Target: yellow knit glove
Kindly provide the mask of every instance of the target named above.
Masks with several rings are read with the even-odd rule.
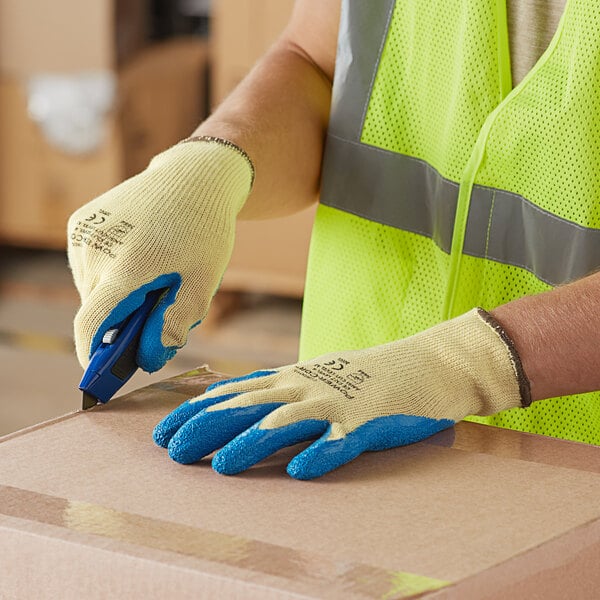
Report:
[[[154,158],[147,169],[78,209],[70,218],[68,228],[68,255],[74,279],[83,303],[75,319],[75,340],[79,362],[85,367],[90,356],[99,344],[105,331],[122,321],[140,306],[149,290],[168,289],[148,318],[141,337],[137,362],[146,371],[157,371],[186,341],[189,330],[204,318],[229,260],[233,246],[236,217],[250,192],[254,172],[249,157],[233,144],[212,137],[180,143]]]
[[[171,458],[182,463],[194,462],[220,448],[213,460],[215,470],[227,474],[239,473],[282,447],[313,439],[319,439],[288,464],[288,474],[300,479],[317,477],[353,459],[366,450],[381,450],[418,441],[452,425],[470,414],[487,415],[530,403],[529,385],[514,347],[501,327],[484,310],[476,309],[406,339],[362,350],[334,353],[311,360],[273,370],[256,372],[246,376],[213,385],[201,396],[184,403],[159,423],[154,432],[155,443],[168,448]]]

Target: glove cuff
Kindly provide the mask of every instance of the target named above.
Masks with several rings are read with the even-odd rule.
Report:
[[[255,177],[255,167],[249,155],[239,146],[229,140],[220,137],[201,135],[203,136],[191,136],[178,143],[182,144],[192,142],[214,142],[230,148],[240,154],[247,162],[251,170],[251,177],[250,188],[252,188]]]
[[[501,324],[489,313],[481,308],[476,308],[478,314],[498,335],[507,348],[510,360],[514,369],[518,384],[521,400],[521,406],[525,408],[530,406],[532,402],[530,382],[524,370],[520,357],[512,340]]]
[[[488,416],[509,409],[527,406],[530,399],[528,382],[514,345],[502,327],[483,310],[476,308],[464,314],[439,324],[415,336],[409,345],[412,354],[417,358],[418,375],[421,379],[428,378],[431,389],[428,394],[434,401],[434,406],[424,416],[451,418],[456,421],[468,415]],[[449,412],[447,398],[453,398],[452,411]],[[440,407],[444,409],[437,412]]]

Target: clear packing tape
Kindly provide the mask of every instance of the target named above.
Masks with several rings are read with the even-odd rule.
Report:
[[[48,143],[66,153],[74,155],[83,155],[95,151],[102,143],[106,134],[105,118],[115,104],[117,92],[116,76],[111,71],[86,71],[70,74],[38,74],[30,77],[27,83],[28,111],[31,118],[40,128]]]
[[[91,503],[75,501],[0,484],[0,514],[54,526],[115,541],[173,553],[252,572],[258,575],[268,575],[292,582],[312,584],[329,596],[342,597],[346,594],[367,600],[398,600],[449,586],[451,582],[407,572],[389,570],[369,564],[336,560],[324,555],[237,536],[125,512]]]

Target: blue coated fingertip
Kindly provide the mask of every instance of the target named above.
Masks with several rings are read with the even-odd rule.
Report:
[[[259,370],[248,374],[234,378],[216,382],[207,387],[205,393],[222,386],[227,384],[239,382],[261,377],[267,376],[273,374],[277,372],[276,370]]]
[[[302,480],[310,480],[321,476],[349,462],[361,454],[366,448],[355,439],[349,441],[347,437],[331,441],[326,441],[329,431],[322,438],[291,460],[286,469],[288,474],[295,479]]]
[[[277,402],[212,411],[208,412],[203,411],[194,416],[179,428],[168,444],[169,456],[177,462],[184,464],[191,464],[222,447],[244,431],[259,421],[283,403]]]
[[[434,419],[425,417],[409,415],[392,415],[374,419],[362,425],[342,438],[334,440],[327,440],[329,431],[320,439],[294,458],[288,465],[287,471],[290,476],[296,479],[307,480],[319,477],[349,462],[365,451],[377,451],[406,445],[420,441],[440,431],[453,426],[456,422],[446,419]]]
[[[155,443],[160,446],[166,448],[175,432],[190,419],[208,407],[235,397],[240,394],[228,394],[225,395],[207,399],[200,401],[188,400],[175,409],[160,421],[155,427],[153,431],[153,438]]]
[[[260,429],[260,422],[246,430],[230,442],[217,453],[213,459],[212,464],[213,469],[219,473],[227,475],[233,475],[241,472],[281,449],[307,440],[314,439],[322,435],[330,425],[327,421],[312,419],[298,422],[282,427],[271,429]]]

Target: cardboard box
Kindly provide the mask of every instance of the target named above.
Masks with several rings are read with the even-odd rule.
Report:
[[[118,72],[118,99],[113,111],[105,118],[105,138],[96,151],[81,155],[68,155],[49,143],[39,128],[29,117],[24,83],[19,78],[5,77],[0,79],[0,126],[2,133],[0,140],[0,241],[39,247],[64,248],[66,241],[66,223],[70,214],[78,207],[144,168],[153,156],[191,133],[205,113],[205,95],[204,76],[207,58],[206,44],[200,39],[178,39],[146,49]]]
[[[316,207],[312,207],[292,216],[265,221],[240,221],[237,226],[236,243],[230,264],[223,279],[221,290],[238,290],[301,298],[303,294],[310,235]],[[275,41],[287,24],[293,8],[294,0],[215,0],[212,10],[211,51],[211,103],[215,107],[234,89]]]
[[[2,439],[0,446],[0,598],[8,600],[28,598],[141,598],[222,598],[257,599],[342,598],[346,600],[381,598],[591,599],[597,597],[600,579],[600,448],[468,423],[409,447],[365,455],[317,481],[298,482],[285,475],[285,465],[298,448],[286,450],[237,477],[224,477],[212,472],[208,461],[187,467],[173,463],[151,440],[152,426],[169,411],[218,377],[201,368],[187,376],[158,383],[84,413],[74,413]]]
[[[211,18],[211,38],[212,60],[211,83],[211,106],[217,106],[239,83],[276,40],[286,25],[292,12],[294,0],[215,0],[212,7]]]
[[[261,221],[237,221],[235,244],[231,259],[222,281],[221,290],[234,291],[238,290],[297,298],[302,298],[304,291],[308,253],[313,222],[316,210],[316,205],[290,216]]]
[[[153,156],[191,134],[206,114],[206,79],[208,63],[208,47],[203,39],[192,37],[182,37],[151,46],[139,54],[119,71],[120,96],[118,117],[119,129],[122,135],[123,175],[128,177],[143,170]]]
[[[109,69],[114,67],[116,62],[113,18],[114,0],[97,0],[93,2],[82,2],[78,0],[54,0],[48,3],[37,0],[0,0],[0,71],[3,75],[25,77],[40,72],[68,72],[92,69]]]
[[[148,43],[147,26],[150,4],[148,0],[95,0],[91,3],[78,0],[55,0],[48,2],[37,0],[0,0],[0,72],[5,76],[25,78],[34,74],[54,72],[65,73],[86,70],[114,69],[130,59]]]

